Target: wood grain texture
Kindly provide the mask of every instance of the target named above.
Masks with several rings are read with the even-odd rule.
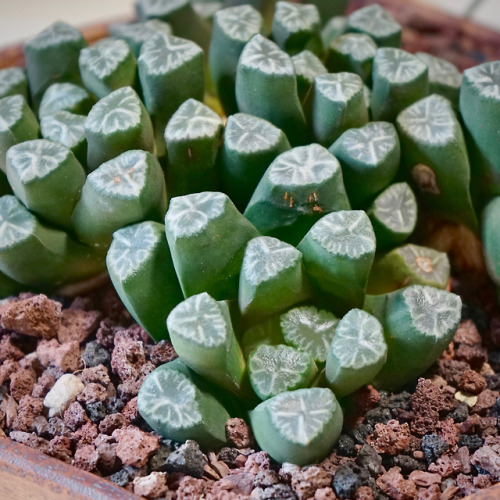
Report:
[[[7,438],[2,438],[0,442],[0,499],[5,500],[136,500],[141,498],[106,480],[43,454],[33,449],[14,442]]]

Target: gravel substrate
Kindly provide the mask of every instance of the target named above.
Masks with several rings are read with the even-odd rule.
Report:
[[[227,500],[308,499],[322,500],[338,498],[370,499],[375,498],[448,500],[465,496],[500,481],[500,439],[498,435],[500,407],[500,350],[490,346],[500,345],[500,319],[489,319],[482,311],[464,306],[462,322],[450,346],[431,370],[405,391],[395,394],[380,392],[369,386],[359,391],[346,404],[346,426],[333,453],[320,464],[302,468],[289,464],[280,467],[255,446],[248,426],[240,418],[227,421],[228,447],[204,454],[195,442],[189,441],[182,445],[163,439],[152,431],[137,412],[136,397],[142,381],[156,367],[177,357],[173,348],[167,340],[154,345],[146,333],[132,320],[110,287],[90,296],[71,299],[26,294],[0,304],[0,434],[80,468],[104,477],[146,498]]]

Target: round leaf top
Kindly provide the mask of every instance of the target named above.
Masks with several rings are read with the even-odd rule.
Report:
[[[70,151],[61,144],[44,139],[37,139],[39,140],[25,141],[10,148],[7,153],[7,161],[8,169],[12,169],[20,180],[24,183],[28,183],[36,179],[42,179],[58,168],[63,161],[67,159]]]
[[[311,4],[301,5],[283,1],[278,1],[276,5],[274,17],[274,22],[278,21],[281,26],[290,32],[308,31],[320,25],[320,18],[318,10],[316,6]]]
[[[407,233],[412,232],[415,226],[417,218],[417,207],[415,195],[407,183],[395,183],[387,188],[382,194],[378,196],[374,203],[374,214],[379,220],[383,221],[384,225],[394,232]]]
[[[100,41],[90,47],[85,48],[80,52],[79,61],[81,70],[92,72],[100,79],[104,78],[110,75],[129,57],[131,52],[129,46],[124,40],[107,38]]]
[[[225,144],[229,149],[243,153],[255,153],[268,150],[278,143],[282,135],[281,130],[266,120],[244,113],[238,113],[228,117],[224,133]]]
[[[191,237],[204,231],[212,220],[219,218],[224,212],[229,199],[225,194],[217,192],[201,192],[172,198],[170,202],[169,208],[166,214],[165,223],[167,230],[176,238]]]
[[[257,33],[246,45],[243,50],[238,63],[241,67],[259,71],[269,75],[286,75],[295,76],[293,65],[290,56],[279,48],[277,44]]]
[[[336,329],[335,336],[331,345],[331,348],[340,365],[344,368],[349,368],[357,370],[376,363],[382,358],[386,356],[387,348],[384,338],[382,325],[375,317],[360,309],[351,309],[340,321]]]
[[[44,138],[59,142],[69,148],[76,146],[84,137],[84,127],[85,117],[83,116],[74,114],[63,110],[48,115],[43,117],[40,122],[41,131]]]
[[[24,69],[19,67],[13,67],[11,68],[0,69],[0,95],[3,95],[11,89],[11,88],[20,84],[26,79],[26,75]]]
[[[183,339],[207,348],[214,348],[225,344],[227,340],[228,334],[226,322],[224,317],[216,300],[211,297],[208,293],[205,292],[200,294],[192,296],[182,302],[172,310],[167,319],[167,327],[169,332],[173,335],[179,336]]]
[[[244,278],[252,285],[257,286],[264,282],[272,279],[286,269],[296,266],[300,261],[301,257],[301,253],[294,247],[273,237],[261,236],[251,240],[246,247],[242,265],[242,270]]]
[[[152,156],[151,154],[141,150],[130,150],[104,163],[94,171],[89,174],[87,178],[87,182],[96,191],[106,195],[124,199],[129,199],[138,198],[141,194],[147,183],[148,172],[150,168],[149,160]]]
[[[313,83],[315,77],[319,75],[328,73],[328,71],[318,57],[309,50],[304,50],[293,56],[292,55],[292,60],[296,75],[300,75]]]
[[[28,106],[23,96],[19,95],[14,95],[12,96],[8,96],[0,99],[0,133],[8,131],[10,128],[22,118],[24,109]]]
[[[79,43],[84,41],[81,33],[77,29],[70,25],[61,21],[57,21],[33,37],[27,40],[24,47],[38,49],[44,49],[57,46],[63,43],[73,42],[77,42]]]
[[[406,288],[403,292],[403,297],[410,313],[413,326],[419,331],[428,336],[433,336],[438,339],[452,328],[456,324],[457,318],[461,318],[461,300],[459,296],[430,286],[422,286],[414,285]]]
[[[15,196],[5,195],[0,198],[0,250],[6,250],[24,240],[30,236],[35,228],[36,224],[36,219],[18,200]]]
[[[146,22],[126,23],[121,23],[110,26],[110,34],[115,37],[120,38],[140,46],[152,36],[157,33],[162,33],[165,35],[171,35],[172,31],[170,25],[158,19],[152,19]]]
[[[495,101],[500,101],[500,61],[482,63],[481,65],[465,70],[464,75],[464,79],[471,84],[482,97],[491,99]]]
[[[359,30],[369,34],[376,38],[389,36],[401,29],[401,27],[387,11],[377,3],[357,10],[350,15],[348,19],[348,26],[353,29]]]
[[[331,390],[322,388],[311,388],[281,393],[267,401],[272,424],[275,429],[285,438],[289,441],[303,446],[307,446],[322,433],[326,426],[330,424],[333,414],[337,411],[338,404],[334,395]]]
[[[434,94],[419,101],[408,107],[400,113],[397,119],[397,123],[406,134],[416,141],[431,144],[445,144],[456,139],[458,124],[453,110],[450,103],[446,98]]]
[[[363,83],[361,79],[357,74],[346,72],[332,74],[332,73],[317,76],[315,80],[315,89],[331,101],[346,102],[358,93],[363,92]]]
[[[385,79],[393,84],[404,84],[412,81],[427,71],[427,65],[415,56],[403,50],[395,48],[379,48],[376,53],[374,60],[374,65],[377,75]]]
[[[336,328],[339,321],[332,313],[324,310],[319,310],[313,306],[300,306],[292,309],[281,315],[280,320],[281,329],[286,342],[300,350],[309,353],[314,360],[320,362],[325,362],[330,345],[334,337]]]
[[[426,53],[418,52],[415,55],[428,66],[429,80],[433,82],[437,82],[451,87],[460,88],[462,80],[462,75],[455,65],[445,60]]]
[[[71,110],[76,107],[81,103],[89,100],[90,97],[87,91],[81,86],[66,82],[51,84],[44,94],[40,105],[39,114],[41,116],[45,116],[54,112],[62,110]]]
[[[450,272],[450,264],[446,253],[429,248],[410,244],[398,248],[398,252],[404,259],[409,268],[418,275],[420,275],[431,282],[438,283],[446,282]]]
[[[347,152],[351,157],[367,166],[377,166],[392,151],[398,146],[399,140],[395,128],[391,123],[385,122],[372,122],[360,128],[355,128],[347,130],[341,137],[340,141]]]
[[[354,211],[342,211],[329,213],[318,221],[309,231],[308,235],[330,254],[355,259],[360,258],[364,255],[374,253],[375,249],[375,237],[372,226],[365,212],[356,210]]]
[[[340,165],[337,159],[325,148],[317,144],[312,144],[307,146],[296,147],[279,155],[270,166],[266,174],[272,184],[279,186],[306,186],[319,184],[335,176],[340,170]]]
[[[141,415],[156,426],[165,425],[172,429],[182,429],[189,428],[203,421],[196,397],[196,390],[194,385],[184,374],[173,369],[156,369],[144,381],[140,391],[138,403],[140,408]]]
[[[117,132],[140,126],[142,113],[141,102],[135,91],[130,87],[123,87],[114,91],[107,96],[99,100],[93,107],[89,113],[85,125],[85,129],[95,133],[100,133],[107,135]]]
[[[348,34],[342,35],[331,42],[331,47],[338,51],[339,53],[347,55],[358,61],[362,61],[373,58],[377,50],[377,45],[369,35],[362,33],[346,33]]]
[[[164,238],[163,231],[157,231],[158,224],[148,221],[118,229],[113,234],[113,240],[108,251],[106,261],[108,269],[122,281],[135,274],[140,268],[143,263],[150,257],[152,249]]]
[[[152,75],[162,75],[173,71],[182,66],[186,63],[202,55],[203,51],[197,44],[192,41],[170,35],[159,33],[152,36],[143,44],[138,62],[141,68],[145,68],[148,73]]]
[[[220,133],[223,127],[223,123],[219,115],[213,111],[206,105],[194,99],[190,98],[183,103],[177,110],[169,121],[165,131],[165,137],[166,141],[184,141],[215,137]]]
[[[223,32],[230,38],[244,42],[248,41],[252,36],[260,31],[262,27],[262,17],[258,11],[250,5],[238,5],[240,6],[231,7],[219,10],[214,16],[214,24],[218,25]]]
[[[169,14],[178,10],[186,5],[189,5],[189,0],[139,0],[137,3],[137,7],[140,12],[144,18],[161,18],[169,15]]]

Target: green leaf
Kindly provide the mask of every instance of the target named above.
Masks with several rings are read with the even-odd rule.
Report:
[[[341,432],[343,420],[342,410],[331,390],[322,388],[298,389],[280,394],[259,404],[250,414],[251,423],[253,432],[259,446],[278,462],[288,462],[300,465],[304,465],[320,461],[331,451]]]
[[[483,251],[489,276],[496,285],[500,286],[500,232],[499,228],[500,214],[500,198],[496,197],[489,202],[483,212],[482,219],[482,233]]]
[[[377,374],[385,363],[387,356],[387,345],[384,339],[383,327],[375,317],[360,309],[352,309],[340,321],[337,326],[334,337],[329,349],[325,369],[325,376],[331,388],[337,396],[342,397],[352,393],[371,381]]]
[[[82,86],[71,83],[54,83],[47,89],[43,95],[38,113],[41,119],[54,113],[60,111],[66,111],[80,115],[87,115],[92,107],[95,103],[95,99]]]
[[[321,60],[314,54],[308,50],[304,50],[291,57],[296,76],[299,99],[303,102],[309,90],[313,84],[316,77],[320,75],[327,74],[328,72]]]
[[[0,99],[8,96],[17,95],[22,95],[26,100],[28,97],[28,85],[26,73],[23,67],[10,67],[8,68],[0,69]]]

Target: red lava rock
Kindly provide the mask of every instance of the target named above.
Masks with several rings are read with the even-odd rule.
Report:
[[[62,311],[61,325],[57,333],[57,337],[60,343],[63,343],[73,341],[80,343],[84,342],[88,337],[94,333],[99,325],[101,314],[97,311],[86,311],[79,309],[74,308],[70,309],[66,309]]]
[[[172,361],[178,357],[173,346],[170,341],[166,340],[162,340],[153,346],[150,352],[150,356],[151,362],[158,366],[159,365]]]
[[[460,460],[451,457],[447,455],[443,455],[434,462],[430,464],[428,468],[430,472],[439,474],[443,478],[447,478],[458,473],[462,472],[462,464]]]
[[[121,429],[116,429],[112,434],[118,444],[116,450],[117,455],[124,464],[136,467],[141,467],[146,464],[151,455],[158,450],[159,446],[158,439],[150,434],[148,434],[133,426],[129,426]]]
[[[497,391],[493,391],[489,389],[484,389],[478,396],[477,402],[471,410],[472,413],[485,414],[487,410],[491,408],[495,404],[498,397],[500,397],[500,393]]]
[[[104,365],[100,364],[93,367],[87,368],[84,369],[81,376],[82,381],[84,384],[97,383],[106,386],[110,383],[110,379],[108,369]]]
[[[438,431],[438,435],[449,445],[449,449],[452,450],[455,448],[459,441],[458,432],[456,427],[452,418],[448,418],[439,422],[436,427]]]
[[[63,418],[64,422],[68,427],[74,431],[81,427],[83,425],[90,421],[86,413],[81,404],[75,401],[69,405],[69,407],[65,410]]]
[[[109,349],[113,347],[114,343],[115,327],[114,323],[108,318],[106,318],[100,322],[99,327],[96,334],[96,340],[105,347]]]
[[[478,466],[487,471],[496,481],[500,481],[500,457],[491,447],[486,445],[478,449],[471,457],[470,462],[473,465]]]
[[[243,419],[239,418],[232,418],[227,421],[225,426],[226,432],[226,436],[229,442],[233,444],[236,448],[240,449],[249,447],[253,441],[253,436],[250,428]]]
[[[459,344],[465,344],[471,346],[482,345],[482,339],[480,334],[474,322],[470,319],[462,322],[459,326],[453,338],[453,341]]]
[[[108,475],[120,469],[121,462],[117,455],[116,450],[117,443],[113,437],[101,434],[95,439],[94,443],[99,457],[97,466],[98,466],[99,471],[105,475]]]
[[[425,489],[419,488],[417,496],[417,500],[441,500],[441,491],[439,485],[435,484],[432,484],[432,485]]]
[[[37,349],[37,353],[43,366],[47,367],[51,365],[60,369],[64,373],[77,371],[81,363],[79,343],[74,341],[68,342],[61,344],[55,339],[49,340],[41,340],[38,344]]]
[[[396,420],[390,420],[387,424],[375,423],[375,429],[373,433],[367,437],[367,441],[377,452],[392,455],[396,455],[409,448],[410,442],[410,429],[407,423],[401,424]]]
[[[48,454],[53,457],[68,463],[72,463],[72,458],[71,441],[69,437],[63,436],[55,436],[49,443],[49,450]]]
[[[36,381],[36,377],[35,373],[31,370],[25,370],[21,369],[16,371],[10,375],[10,392],[13,397],[19,402],[22,397],[26,395],[30,395],[35,385]]]
[[[77,396],[77,400],[86,404],[89,404],[97,402],[104,402],[108,395],[107,389],[103,385],[96,383],[90,383],[85,386],[83,391]]]
[[[470,346],[466,344],[461,344],[455,352],[455,359],[467,362],[473,368],[479,369],[488,359],[487,349],[483,347],[479,346]]]
[[[93,444],[98,435],[97,425],[89,421],[82,425],[74,432],[72,437],[75,442],[76,440],[76,447],[79,448],[86,445]]]
[[[306,469],[303,469],[293,474],[292,477],[291,485],[299,500],[305,500],[313,496],[316,489],[330,486],[332,481],[332,475],[319,467],[313,466]]]
[[[441,493],[440,500],[450,500],[454,497],[456,496],[459,491],[458,487],[454,485],[450,485]]]
[[[259,452],[253,453],[248,456],[245,465],[245,472],[255,475],[261,470],[266,470],[270,469],[270,459],[267,452],[261,451]]]
[[[6,428],[11,428],[15,419],[17,416],[17,411],[18,405],[14,398],[10,394],[6,394],[3,398],[0,404],[0,410],[4,412],[5,424]]]
[[[452,458],[460,462],[461,466],[460,472],[465,474],[469,474],[471,470],[470,463],[470,454],[468,448],[465,446],[461,446],[453,456],[452,454]]]
[[[458,386],[459,389],[467,393],[477,395],[486,388],[486,381],[484,377],[478,373],[470,369],[468,369],[463,373]]]
[[[141,368],[146,362],[146,355],[143,342],[131,340],[125,331],[120,331],[115,334],[114,344],[115,346],[112,353],[111,364],[113,372],[117,374],[123,382],[130,380],[134,381],[138,379],[141,373]]]
[[[423,487],[428,487],[434,484],[440,484],[442,480],[440,475],[422,471],[415,470],[409,475],[409,479],[414,482],[416,486]]]
[[[31,369],[38,377],[43,373],[44,369],[39,360],[36,352],[31,352],[19,360],[19,366],[23,369]]]
[[[0,339],[0,363],[3,363],[8,360],[12,360],[16,361],[24,357],[24,353],[17,347],[12,344],[11,337],[10,335],[3,335]]]
[[[139,416],[139,413],[137,407],[137,397],[135,397],[128,402],[123,409],[122,412],[123,417],[129,421],[129,422],[133,422],[136,421]]]
[[[149,475],[144,477],[136,477],[133,482],[133,489],[135,494],[150,499],[155,499],[165,495],[168,488],[166,482],[166,474],[163,472],[153,472]]]
[[[108,415],[100,422],[99,427],[100,432],[105,434],[110,435],[117,429],[127,426],[129,422],[127,420],[121,413],[116,413]]]
[[[32,396],[38,398],[44,398],[53,386],[56,380],[51,375],[47,373],[43,373],[37,382],[32,391]]]
[[[203,479],[199,479],[189,476],[185,476],[179,481],[179,485],[177,491],[177,500],[191,500],[197,498],[202,498],[203,496],[206,485],[206,483]]]
[[[373,493],[370,487],[366,486],[363,486],[359,487],[354,496],[354,500],[373,500]],[[333,499],[337,497],[335,496],[327,496],[329,497],[324,497],[322,498],[329,499]],[[314,500],[319,500],[319,496],[318,499],[315,494]],[[332,493],[334,493],[333,491],[332,489]]]
[[[36,417],[42,414],[43,410],[43,399],[34,398],[29,395],[25,395],[20,400],[17,410],[17,414],[12,424],[11,428],[15,431],[22,431],[29,432],[33,430],[33,422]]]
[[[33,448],[43,453],[47,454],[49,450],[49,445],[48,441],[38,436],[34,433],[29,433],[21,431],[11,431],[9,435],[10,438],[15,441],[26,446]]]
[[[0,320],[5,328],[27,335],[48,339],[55,337],[61,324],[62,313],[61,312],[61,304],[49,299],[45,295],[41,294],[22,300],[8,302],[0,307]]]
[[[398,467],[394,467],[390,469],[376,480],[376,485],[390,497],[396,500],[414,500],[417,495],[417,491],[415,483],[410,480],[405,480],[401,473],[401,469]]]
[[[81,469],[85,470],[89,472],[97,472],[97,464],[99,457],[96,448],[92,444],[88,444],[78,448],[74,455],[73,465]]]
[[[438,373],[445,379],[447,383],[455,387],[457,387],[460,381],[462,374],[465,370],[470,369],[470,365],[464,361],[460,361],[453,359],[438,359]]]
[[[15,372],[20,369],[20,368],[19,364],[15,361],[11,359],[8,359],[1,364],[0,369],[0,385],[3,385],[5,381],[7,381],[11,375]]]

